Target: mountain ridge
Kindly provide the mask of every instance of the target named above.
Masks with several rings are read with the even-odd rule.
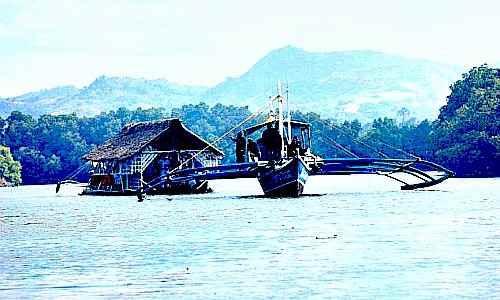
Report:
[[[407,106],[414,112],[423,111],[416,115],[419,119],[436,117],[439,108],[444,102],[450,84],[458,78],[463,70],[457,67],[421,59],[414,59],[373,51],[364,51],[310,52],[294,47],[285,47],[272,51],[239,77],[227,80],[210,89],[205,97],[210,104],[223,100],[227,102],[246,102],[242,98],[263,94],[278,80],[286,77],[290,87],[292,100],[300,110],[311,111],[309,101],[314,101],[314,105],[319,105],[323,108],[318,112],[341,119],[370,118],[387,115],[388,110],[397,110]],[[417,97],[416,93],[421,91],[425,92]],[[428,88],[435,85],[438,90]],[[383,98],[389,98],[386,102]],[[395,101],[400,105],[394,105]]]
[[[260,102],[264,102],[275,92],[276,81],[281,80],[288,85],[292,108],[304,111],[312,111],[330,117],[341,119],[354,119],[368,120],[375,117],[394,116],[396,111],[404,107],[419,119],[436,117],[449,91],[449,86],[464,72],[462,68],[455,66],[423,59],[416,59],[370,50],[361,50],[326,52],[311,52],[290,45],[270,51],[239,77],[231,77],[211,87],[178,84],[167,80],[112,76],[100,76],[88,85],[80,89],[73,86],[64,86],[27,93],[16,97],[0,98],[0,115],[8,115],[12,109],[35,115],[50,114],[76,113],[80,115],[93,115],[120,107],[135,108],[163,107],[169,109],[186,104],[205,102],[212,105],[217,103],[243,106],[247,105],[251,108],[256,108]]]
[[[71,85],[39,90],[35,92],[30,92],[19,96],[7,98],[0,98],[0,115],[7,115],[13,110],[17,110],[37,116],[43,114],[59,114],[76,113],[80,115],[93,115],[121,107],[136,108],[164,107],[169,109],[177,107],[176,102],[183,102],[188,103],[192,98],[204,93],[207,87],[174,83],[163,79],[150,79],[129,77],[109,76],[101,75],[88,85],[81,88],[77,88]]]

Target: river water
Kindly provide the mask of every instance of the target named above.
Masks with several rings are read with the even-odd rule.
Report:
[[[500,299],[500,179],[452,179],[427,191],[400,191],[397,185],[375,176],[310,177],[305,193],[310,194],[299,198],[270,199],[262,197],[256,180],[230,180],[213,183],[217,192],[199,196],[153,196],[139,204],[134,197],[103,197],[77,196],[80,187],[66,186],[56,195],[54,186],[28,186],[0,189],[0,299],[118,299],[127,298],[184,299],[233,298],[252,299],[313,299],[336,298],[371,299],[424,299],[445,298]]]

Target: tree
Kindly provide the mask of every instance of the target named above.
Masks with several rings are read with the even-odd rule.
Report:
[[[6,145],[7,145],[14,151],[23,146],[33,144],[33,129],[36,124],[36,120],[32,116],[28,115],[22,113],[17,111],[13,111],[10,116],[6,120],[4,131],[4,140]]]
[[[405,125],[408,120],[410,115],[410,111],[405,107],[403,107],[397,112],[397,116],[399,119],[399,123],[403,126]]]
[[[435,153],[435,159],[455,171],[461,176],[500,176],[500,147],[499,143],[500,131],[500,70],[491,68],[486,65],[474,68],[464,75],[462,79],[453,84],[451,93],[447,98],[447,104],[441,108],[439,117],[435,122],[431,137]]]
[[[21,182],[21,166],[19,162],[14,160],[9,148],[4,146],[0,146],[0,179],[4,180],[15,185],[19,185]]]

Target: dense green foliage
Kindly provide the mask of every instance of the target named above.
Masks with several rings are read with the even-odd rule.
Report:
[[[411,154],[443,164],[463,176],[500,176],[500,155],[500,71],[482,66],[473,69],[452,86],[452,92],[448,99],[447,105],[442,108],[439,119],[432,123],[426,120],[418,123],[413,119],[407,120],[408,111],[403,111],[399,120],[380,118],[363,125],[357,120],[340,123],[332,119],[323,119],[317,114],[295,112],[293,118],[311,123],[313,130],[313,152],[324,157],[343,157],[350,156],[373,157],[411,157]],[[0,144],[6,145],[11,149],[13,156],[23,167],[22,178],[24,184],[50,183],[63,179],[82,164],[80,157],[116,133],[128,122],[156,120],[164,118],[179,117],[190,129],[212,142],[249,116],[252,112],[246,107],[225,106],[220,104],[211,107],[201,102],[196,105],[185,105],[170,112],[163,109],[145,109],[130,110],[122,108],[92,117],[78,117],[74,114],[66,115],[44,115],[36,119],[29,115],[14,111],[5,119],[0,119]],[[234,160],[234,145],[230,138],[234,133],[216,143],[226,154],[225,162]],[[248,126],[264,120],[262,116],[244,125]]]
[[[136,110],[132,111],[123,108],[96,116],[79,118],[75,114],[54,116],[44,115],[37,119],[19,112],[13,112],[6,120],[0,120],[3,124],[0,141],[11,147],[15,158],[23,165],[22,181],[26,184],[51,183],[63,179],[82,164],[81,157],[86,153],[116,133],[128,122],[157,120],[172,117],[178,117],[192,130],[211,142],[245,120],[251,113],[247,107],[240,107],[217,105],[210,107],[203,103],[195,105],[186,105],[173,110],[170,114],[161,109]],[[315,113],[302,114],[298,112],[294,114],[294,119],[306,121],[312,124],[313,132],[313,150],[316,154],[326,157],[342,157],[355,154],[361,156],[381,156],[381,152],[374,148],[382,148],[384,153],[394,156],[400,157],[405,155],[390,148],[383,149],[388,143],[422,155],[427,155],[425,147],[430,125],[426,120],[417,126],[409,125],[400,126],[393,119],[377,119],[370,125],[363,126],[359,121],[344,122],[338,125],[334,120],[321,118]],[[217,142],[217,146],[226,153],[225,162],[234,161],[234,144],[231,138],[236,134],[237,129],[231,134]],[[246,127],[263,121],[264,115],[245,123]],[[336,147],[334,143],[345,145],[345,151]]]
[[[21,183],[21,167],[20,163],[14,160],[9,148],[4,146],[0,146],[0,184],[4,185],[8,183],[12,184],[17,185]]]
[[[75,114],[54,116],[50,115],[44,115],[37,119],[19,112],[12,112],[10,116],[5,119],[0,119],[0,125],[2,129],[0,133],[0,143],[9,146],[13,153],[14,158],[19,161],[23,167],[22,177],[25,184],[31,184],[55,182],[66,177],[71,172],[82,164],[81,157],[97,145],[103,142],[112,135],[116,133],[126,124],[133,121],[142,121],[159,119],[164,116],[163,110],[155,109],[130,111],[125,109],[104,113],[92,118],[79,118]]]
[[[435,159],[455,170],[459,176],[500,176],[500,70],[489,68],[485,65],[474,68],[464,75],[463,79],[458,81],[451,86],[452,91],[447,100],[447,105],[441,108],[440,114],[435,123],[435,128],[432,134],[435,150]]]
[[[138,109],[133,111],[122,108],[92,117],[79,118],[75,114],[54,116],[50,115],[44,115],[36,119],[29,115],[14,111],[5,119],[0,119],[0,125],[2,129],[0,133],[0,143],[8,145],[12,149],[14,157],[19,161],[23,167],[22,177],[25,184],[35,184],[56,182],[64,178],[83,163],[81,157],[116,133],[126,124],[132,122],[157,120],[173,116],[181,118],[191,129],[210,141],[211,141],[231,128],[249,115],[250,111],[245,107],[239,107],[216,105],[210,108],[205,104],[201,103],[197,105],[186,105],[169,113],[162,109]],[[226,138],[217,145],[224,149],[228,160],[233,158],[233,146],[230,139]]]

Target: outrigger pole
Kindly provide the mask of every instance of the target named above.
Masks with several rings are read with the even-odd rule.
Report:
[[[62,180],[57,182],[56,187],[56,193],[58,193],[60,189],[63,184],[77,184],[81,183],[75,180],[74,179],[86,168],[87,168],[90,163],[90,162],[87,161],[78,168],[68,175]]]
[[[454,172],[437,164],[427,161],[419,159],[389,159],[367,158],[336,158],[334,159],[325,159],[317,163],[317,168],[313,175],[340,175],[363,174],[371,174],[382,175],[402,183],[401,190],[412,190],[432,186],[442,182],[450,177],[454,176]],[[402,179],[395,177],[394,174],[402,173],[410,175],[421,182],[412,184]],[[439,174],[434,173],[439,172]]]

